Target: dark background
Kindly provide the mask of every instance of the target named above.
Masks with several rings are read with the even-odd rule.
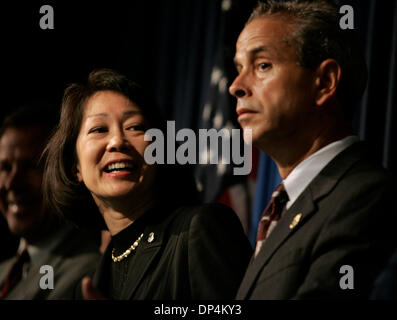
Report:
[[[115,68],[150,89],[157,101],[171,119],[182,119],[187,112],[191,114],[183,125],[195,126],[193,118],[196,117],[214,60],[220,25],[221,0],[176,0],[142,1],[131,1],[113,1],[104,3],[89,1],[35,1],[23,3],[17,2],[6,4],[3,10],[3,70],[3,79],[2,92],[7,102],[1,106],[1,117],[16,105],[33,100],[47,100],[59,104],[63,91],[67,84],[85,79],[92,69],[102,67]],[[228,26],[228,55],[232,64],[234,42],[255,1],[234,1],[236,23],[232,26]],[[38,12],[43,4],[51,5],[54,10],[54,30],[40,30],[39,21],[42,15]]]
[[[60,104],[63,91],[67,84],[84,79],[93,68],[102,67],[116,68],[149,88],[169,119],[177,120],[177,128],[186,127],[197,128],[201,109],[208,92],[209,78],[220,40],[223,44],[223,51],[228,73],[233,55],[234,42],[256,0],[233,0],[229,20],[221,20],[221,10],[222,0],[175,0],[141,1],[126,1],[97,2],[89,1],[27,1],[2,4],[1,34],[2,52],[1,118],[17,105],[33,100],[45,100]],[[356,133],[371,143],[374,151],[387,167],[394,169],[396,158],[391,143],[396,137],[392,119],[396,116],[392,109],[396,102],[396,51],[397,25],[396,0],[356,0],[338,2],[351,4],[355,11],[355,26],[366,54],[370,72],[370,81],[363,102],[362,111],[357,114],[355,122]],[[55,30],[42,30],[39,26],[40,15],[39,10],[45,3],[53,6],[55,14]],[[218,38],[220,28],[225,28],[223,39]]]
[[[141,1],[132,0],[103,2],[83,1],[33,1],[5,3],[1,7],[1,95],[0,120],[19,105],[33,101],[44,101],[53,103],[57,108],[61,101],[63,91],[69,83],[85,80],[91,69],[102,67],[115,68],[148,88],[157,102],[165,111],[168,119],[176,120],[176,128],[190,128],[195,129],[212,125],[202,121],[203,106],[212,98],[214,109],[220,110],[235,124],[234,99],[227,94],[215,97],[210,83],[212,67],[216,64],[221,66],[230,84],[235,72],[232,63],[235,41],[256,1],[250,0],[230,0],[231,6],[226,15],[221,9],[227,0],[173,0]],[[396,137],[395,122],[396,118],[397,36],[397,0],[362,0],[342,1],[334,0],[340,4],[350,4],[354,7],[355,26],[369,65],[369,83],[354,121],[355,133],[366,140],[377,158],[395,175],[396,169]],[[208,178],[203,180],[206,200],[216,200],[225,187],[241,181],[233,177],[216,184],[213,172],[209,171]],[[41,5],[51,5],[54,10],[54,30],[43,30],[39,28],[40,12]],[[258,177],[269,190],[273,190],[275,166],[266,165]],[[267,192],[260,191],[263,204],[267,202]],[[259,165],[268,160],[262,153]],[[251,228],[255,232],[256,228],[254,216]]]

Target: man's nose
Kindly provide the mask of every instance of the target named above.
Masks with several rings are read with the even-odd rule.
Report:
[[[244,74],[239,74],[234,80],[230,87],[229,88],[229,93],[237,98],[241,98],[250,96],[251,95],[251,91],[249,87],[246,82],[247,82],[247,80]]]
[[[23,183],[24,179],[24,174],[23,174],[21,169],[17,166],[13,166],[11,170],[6,176],[1,179],[0,186],[0,187],[3,191],[4,189],[9,190],[13,189],[17,187]],[[25,178],[26,180],[26,175]]]
[[[130,144],[125,135],[122,129],[112,131],[107,145],[106,150],[110,152],[113,151],[121,151],[129,148]]]

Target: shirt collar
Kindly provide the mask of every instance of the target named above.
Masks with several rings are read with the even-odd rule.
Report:
[[[303,161],[296,167],[292,171],[283,182],[286,191],[289,197],[289,200],[286,205],[286,209],[289,209],[302,192],[304,191],[309,184],[331,160],[344,150],[359,140],[357,136],[349,136],[329,144],[314,153]]]

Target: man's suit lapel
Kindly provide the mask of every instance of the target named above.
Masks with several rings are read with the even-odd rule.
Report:
[[[58,243],[56,247],[49,251],[47,248],[41,250],[39,260],[34,263],[30,262],[29,270],[26,279],[18,283],[14,289],[10,293],[10,298],[17,297],[15,298],[22,297],[29,300],[36,299],[48,299],[51,295],[52,291],[44,290],[40,288],[40,280],[45,274],[40,272],[41,266],[46,265],[52,267],[54,279],[54,287],[56,287],[59,274],[56,271],[60,269],[59,267],[62,263],[64,258],[63,253],[68,251],[75,245],[74,241],[63,241],[65,238],[69,239],[68,235],[72,232],[70,227],[62,227],[53,232],[58,232],[58,234],[63,240]],[[47,241],[51,241],[55,235],[54,233]],[[69,238],[73,240],[73,237]]]
[[[267,264],[279,247],[303,225],[304,225],[317,210],[316,204],[316,200],[324,196],[334,188],[341,177],[354,163],[360,159],[362,144],[357,143],[345,150],[336,157],[319,173],[288,210],[284,213],[282,218],[279,222],[263,245],[256,259],[252,258],[237,294],[237,299],[245,299],[249,294],[260,272]]]
[[[254,283],[263,267],[265,266],[277,250],[285,241],[289,237],[302,225],[307,221],[314,212],[315,208],[310,192],[305,192],[300,201],[295,203],[291,208],[284,213],[283,217],[279,222],[265,242],[262,247],[256,258],[252,258],[244,278],[237,295],[237,299],[243,299],[248,295],[253,283]],[[294,219],[300,213],[300,220],[295,226],[290,228]]]
[[[57,271],[59,266],[62,262],[63,258],[61,255],[57,255],[51,252],[42,252],[43,255],[40,260],[40,262],[30,266],[28,271],[27,278],[17,284],[13,290],[9,294],[8,298],[13,299],[21,299],[22,296],[24,300],[41,299],[49,297],[48,290],[44,290],[40,288],[40,281],[44,274],[45,273],[40,273],[40,267],[43,265],[47,265],[51,266],[54,272],[54,286],[58,285],[57,284]]]
[[[48,290],[44,290],[40,288],[39,283],[40,285],[40,280],[44,275],[40,271],[40,266],[35,266],[33,274],[30,270],[28,277],[30,284],[26,284],[26,296],[30,299],[40,299],[40,296],[44,295],[47,296]],[[51,266],[54,272],[54,288],[57,284],[57,270],[59,270],[59,267],[62,262],[63,258],[61,255],[57,255],[48,253],[45,259],[43,259],[47,265]]]

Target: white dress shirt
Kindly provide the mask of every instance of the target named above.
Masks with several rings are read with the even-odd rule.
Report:
[[[313,179],[317,176],[324,167],[341,152],[359,140],[357,136],[349,136],[334,142],[322,148],[304,160],[296,167],[292,171],[282,182],[289,197],[289,200],[286,205],[286,209],[288,210]]]

